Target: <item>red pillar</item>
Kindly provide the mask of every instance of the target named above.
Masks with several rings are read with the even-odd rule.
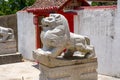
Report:
[[[65,16],[68,21],[69,25],[70,32],[74,32],[74,15],[77,15],[77,13],[73,12],[66,12],[68,13],[61,11],[59,12],[57,12]]]
[[[74,32],[74,14],[63,14],[67,19],[69,24],[70,32]]]
[[[39,21],[38,23],[39,19],[38,20],[39,16],[37,15],[35,15],[34,18],[35,29],[36,35],[36,49],[41,48],[41,42],[40,38],[41,28],[39,26]]]

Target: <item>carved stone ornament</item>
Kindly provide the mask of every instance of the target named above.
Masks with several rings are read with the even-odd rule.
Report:
[[[9,28],[1,27],[0,25],[0,42],[4,42],[14,40],[14,33],[13,29]]]
[[[73,33],[70,32],[68,22],[64,16],[60,14],[50,14],[49,17],[46,17],[42,19],[41,24],[42,22],[41,28],[42,26],[42,31],[40,36],[41,38],[42,44],[43,42],[43,47],[38,49],[39,50],[33,51],[36,52],[36,51],[42,55],[47,55],[55,58],[60,55],[61,55],[61,54],[66,48],[66,51],[64,53],[64,57],[67,58],[72,57],[74,54],[74,52],[78,51],[83,55],[84,55],[85,58],[91,58],[95,57],[95,51],[93,46],[91,44],[90,46],[90,41],[88,37],[80,35]]]

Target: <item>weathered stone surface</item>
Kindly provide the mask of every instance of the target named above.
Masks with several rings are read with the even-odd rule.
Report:
[[[77,57],[71,57],[70,59],[66,59],[61,56],[60,56],[56,58],[51,57],[46,55],[44,55],[37,53],[33,53],[33,58],[38,61],[42,64],[48,67],[52,67],[65,66],[72,65],[81,64],[92,63],[97,62],[97,59],[95,58],[91,58],[87,59],[83,58],[83,59],[79,57],[75,56]]]
[[[33,57],[38,61],[39,61],[40,65],[39,63],[39,68],[41,72],[40,75],[40,80],[97,80],[97,71],[96,73],[97,65],[97,59],[95,58],[87,58],[89,59],[78,57],[80,56],[76,56],[66,59],[68,58],[62,58],[64,57],[60,56],[56,58],[54,58],[48,55],[44,55],[37,53],[33,53]]]
[[[70,58],[65,58],[61,56],[59,56],[56,58],[50,57],[52,56],[37,53],[33,53],[33,56],[35,60],[39,61],[39,68],[41,72],[40,75],[40,80],[97,80],[97,71],[96,73],[97,65],[97,59],[95,58],[83,58],[79,56],[74,56]]]
[[[40,80],[97,80],[97,74],[96,70],[97,66],[97,62],[91,62],[93,63],[79,64],[75,65],[65,66],[60,67],[50,68],[40,64],[40,72],[41,70],[40,76]]]
[[[0,43],[0,55],[4,54],[8,54],[15,53],[17,50],[16,45],[16,41],[8,41],[4,43]]]
[[[10,63],[21,62],[22,60],[22,55],[18,53],[14,53],[10,54],[6,54],[0,55],[0,64],[5,64]]]

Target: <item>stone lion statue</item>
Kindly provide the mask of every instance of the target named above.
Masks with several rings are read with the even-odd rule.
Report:
[[[0,42],[5,42],[9,40],[13,40],[14,38],[14,33],[13,29],[9,28],[7,28],[0,26]]]
[[[69,27],[68,23],[66,19],[63,15],[59,14],[50,14],[49,17],[47,17],[43,18],[41,22],[42,24],[42,31],[40,36],[41,38],[42,44],[43,42],[43,47],[39,49],[38,48],[39,53],[46,55],[53,56],[51,57],[56,57],[58,56],[66,49],[64,56],[64,57],[68,58],[66,57],[72,57],[75,51],[77,51],[81,52],[84,56],[84,57],[89,58],[96,56],[95,55],[94,47],[90,45],[90,41],[88,37],[83,36],[72,33],[70,33]]]

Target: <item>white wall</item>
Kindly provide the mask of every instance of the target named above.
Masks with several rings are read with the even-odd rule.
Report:
[[[21,11],[19,12],[17,12],[17,19],[18,33],[18,52],[22,54],[24,58],[28,59],[33,60],[32,53],[33,50],[35,50],[35,25],[33,23],[33,14],[31,13],[29,13]]]
[[[113,73],[111,73],[115,76],[120,77],[120,0],[118,0],[118,4],[117,9],[118,7],[117,12],[117,13],[115,21],[115,39],[113,43],[114,43],[113,46],[112,58],[113,68]]]
[[[102,74],[111,75],[112,75],[113,71],[113,65],[115,65],[115,64],[111,62],[113,62],[112,57],[113,57],[112,53],[113,54],[115,50],[113,47],[116,43],[114,43],[115,37],[115,29],[114,25],[115,13],[115,9],[110,8],[112,9],[105,8],[107,9],[98,8],[100,9],[88,9],[80,10],[78,11],[78,15],[74,17],[75,21],[75,25],[74,30],[75,30],[74,32],[79,34],[88,36],[90,38],[91,42],[95,47],[96,53],[98,60],[98,72]],[[117,50],[120,50],[118,49],[120,48],[116,47]]]

